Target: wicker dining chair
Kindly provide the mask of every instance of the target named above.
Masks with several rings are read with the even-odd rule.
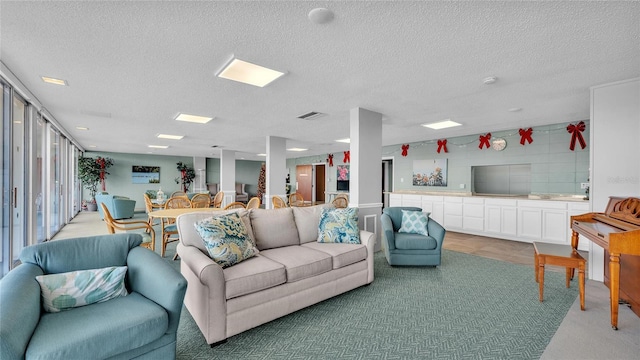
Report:
[[[286,203],[284,201],[281,197],[277,196],[273,196],[272,199],[272,204],[274,209],[277,208],[282,208],[287,207]]]
[[[177,227],[175,223],[175,219],[163,218],[162,223],[162,241],[161,256],[164,257],[168,243],[174,242],[179,240]],[[191,208],[191,203],[189,199],[185,196],[176,196],[178,197],[173,197],[167,200],[165,204],[165,209]]]
[[[297,193],[290,194],[289,199],[289,206],[304,206],[304,199],[302,195],[302,194],[295,192]]]
[[[221,208],[223,200],[224,200],[224,192],[220,191],[214,196],[214,197],[211,202],[211,206],[214,208]]]
[[[147,214],[151,213],[152,211],[159,210],[164,208],[164,204],[154,204],[151,199],[148,195],[148,194],[144,193],[143,195],[145,202],[145,206]],[[149,215],[148,218],[148,223],[151,225],[155,225],[154,222],[154,218],[153,218]]]
[[[349,201],[346,195],[340,194],[342,195],[338,195],[332,202],[333,205],[337,208],[347,208],[349,204]]]
[[[233,209],[243,209],[245,208],[245,204],[241,202],[232,202],[224,207],[224,210]]]
[[[261,204],[261,201],[259,197],[252,197],[248,202],[246,206],[246,209],[259,208]]]
[[[107,207],[104,203],[99,204],[102,208],[104,215],[104,220],[109,234],[115,234],[116,230],[119,230],[125,232],[131,232],[131,230],[146,230],[143,232],[137,232],[142,236],[143,242],[140,246],[144,247],[153,251],[155,251],[155,232],[152,225],[147,222],[139,220],[131,221],[114,220]]]
[[[211,199],[208,193],[204,194],[195,194],[191,200],[191,207],[194,208],[208,208],[210,205]]]

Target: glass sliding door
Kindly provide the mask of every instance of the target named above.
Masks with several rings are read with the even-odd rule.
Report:
[[[40,243],[46,240],[46,218],[45,214],[46,206],[45,198],[46,190],[46,178],[45,174],[46,156],[46,144],[45,140],[46,130],[46,123],[40,114],[36,121],[36,125],[34,141],[35,161],[34,168],[32,168],[35,187],[34,211],[36,212],[36,242]]]
[[[48,133],[49,155],[48,153],[49,164],[49,174],[48,178],[49,184],[48,200],[50,213],[48,217],[49,221],[49,230],[48,239],[52,238],[57,233],[61,227],[60,217],[61,217],[60,199],[61,193],[60,189],[61,181],[60,141],[61,135],[49,122],[48,125],[49,129]]]
[[[25,213],[26,186],[25,147],[25,129],[27,105],[23,99],[16,95],[12,94],[11,88],[1,82],[2,90],[1,112],[2,116],[2,148],[1,152],[2,162],[2,207],[0,214],[2,225],[2,244],[0,248],[1,270],[2,275],[6,274],[17,260],[21,250],[27,244],[26,227],[27,223]]]

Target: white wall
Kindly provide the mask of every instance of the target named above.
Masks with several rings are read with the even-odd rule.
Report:
[[[640,197],[640,162],[637,145],[640,138],[640,78],[597,86],[591,88],[591,157],[590,161],[591,171],[591,180],[590,199],[591,211],[604,211],[610,196],[635,197]],[[591,243],[589,261],[589,274],[592,279],[603,281],[604,261],[604,250],[596,245]]]

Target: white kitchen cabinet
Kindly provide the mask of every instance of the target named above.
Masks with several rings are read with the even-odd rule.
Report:
[[[422,206],[423,212],[427,212],[430,213],[430,218],[434,220],[440,224],[444,224],[444,197],[440,196],[422,195]]]
[[[473,231],[484,231],[484,198],[472,197],[464,197],[463,200],[463,229]]]
[[[485,231],[490,234],[497,235],[511,236],[515,237],[517,234],[517,201],[509,199],[497,199],[491,198],[485,200]]]
[[[420,195],[408,194],[403,194],[402,197],[402,206],[405,207],[415,207],[422,208],[422,196]]]
[[[517,235],[523,239],[566,244],[570,243],[567,233],[568,226],[567,215],[567,202],[563,201],[548,201],[522,200],[518,202],[518,220]]]
[[[393,193],[389,194],[389,206],[392,207],[397,207],[402,206],[402,199],[403,195],[401,194],[396,194]]]
[[[444,197],[444,212],[443,225],[445,229],[450,230],[459,230],[463,228],[463,197]]]

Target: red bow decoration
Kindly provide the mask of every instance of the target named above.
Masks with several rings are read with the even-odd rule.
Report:
[[[344,151],[344,154],[343,163],[349,163],[350,161],[350,151]]]
[[[327,158],[330,167],[334,166],[333,165],[333,154],[328,154],[328,160]]]
[[[570,150],[574,151],[576,140],[579,142],[582,149],[586,148],[586,143],[581,133],[586,129],[585,122],[581,121],[575,125],[570,123],[567,127],[567,131],[572,134],[570,145]]]
[[[521,145],[525,145],[525,142],[529,141],[528,142],[530,145],[533,141],[531,136],[532,134],[532,128],[527,128],[529,129],[519,129],[519,133],[521,137],[520,143]]]
[[[447,152],[448,154],[447,146],[446,148],[447,140],[448,139],[444,139],[442,140],[438,140],[437,142],[438,146],[437,151],[439,154],[441,151],[442,148],[446,154]]]
[[[489,141],[491,138],[491,133],[488,133],[484,136],[480,135],[479,138],[480,143],[479,144],[479,148],[483,150],[483,146],[486,146],[487,149],[490,148],[490,144]]]
[[[404,157],[406,157],[408,154],[409,144],[403,144],[402,147],[402,151],[401,155]]]
[[[102,190],[102,191],[106,191],[105,174],[105,159],[100,157],[95,161],[99,164],[99,165],[101,169],[100,174],[100,179]]]

